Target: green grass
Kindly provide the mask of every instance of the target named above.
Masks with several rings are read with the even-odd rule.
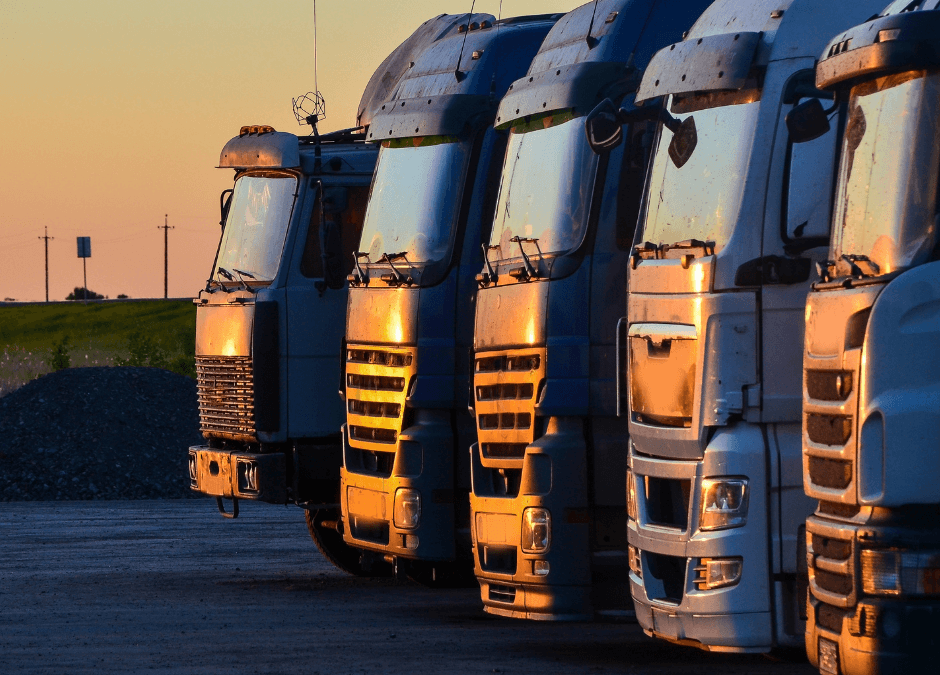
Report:
[[[54,348],[67,338],[71,366],[115,365],[133,358],[132,347],[136,344],[139,357],[142,342],[145,350],[160,350],[170,363],[192,362],[194,355],[195,327],[195,308],[191,301],[152,300],[108,303],[72,304],[59,303],[0,307],[0,395],[50,370],[49,358]]]

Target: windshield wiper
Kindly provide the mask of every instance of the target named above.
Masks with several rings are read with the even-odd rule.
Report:
[[[256,276],[248,272],[240,270],[236,268],[232,268],[235,273],[238,277],[238,279],[242,284],[245,290],[249,292],[256,292],[256,290],[251,288],[244,280],[242,277],[246,276],[252,279],[257,279]]]
[[[404,259],[409,267],[413,267],[406,257],[407,251],[393,253],[384,253],[378,262],[387,262],[394,274],[390,275],[381,275],[380,279],[390,285],[396,284],[400,285],[405,284],[410,285],[413,283],[413,279],[410,275],[406,275],[396,268],[393,262],[394,259]]]
[[[678,249],[702,249],[702,256],[715,255],[715,242],[689,239],[671,244],[657,244],[646,242],[634,246],[631,256],[631,265],[634,270],[641,260],[654,259],[665,259],[668,251]],[[683,267],[688,267],[694,257],[691,253],[680,257]]]
[[[867,276],[877,276],[881,268],[866,255],[844,254],[839,257],[849,264],[850,272],[853,277],[861,278]],[[866,273],[858,266],[857,262],[863,262],[871,268],[871,273]]]
[[[483,253],[485,265],[487,272],[476,275],[476,280],[480,288],[485,288],[491,283],[496,283],[498,280],[498,276],[491,264],[488,257],[488,250],[492,248],[499,248],[498,245],[492,246],[488,246],[485,243],[481,245]]]
[[[350,283],[358,285],[367,282],[368,278],[365,272],[361,267],[358,260],[363,257],[369,259],[369,254],[366,252],[358,251],[354,251],[353,255],[356,272],[348,275],[346,280]]]
[[[535,244],[540,256],[541,252],[538,246],[538,238],[525,238],[517,235],[508,241],[518,243],[524,264],[524,268],[518,268],[514,269],[509,272],[510,276],[524,281],[533,278],[538,278],[538,272],[532,264],[524,249],[523,242],[531,242]]]

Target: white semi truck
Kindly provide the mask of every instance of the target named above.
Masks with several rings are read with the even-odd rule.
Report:
[[[816,86],[833,92],[848,109],[832,219],[832,244],[807,301],[804,364],[803,476],[806,493],[818,502],[815,513],[808,519],[806,536],[810,594],[805,644],[810,660],[823,673],[849,675],[928,672],[940,641],[940,401],[940,255],[938,183],[940,177],[940,13],[937,0],[906,0],[890,4],[880,15],[835,36],[822,53],[816,72]],[[806,118],[808,131],[824,123],[818,110]]]
[[[714,651],[759,652],[803,644],[805,600],[805,554],[801,545],[804,520],[813,508],[802,489],[800,425],[803,316],[813,263],[824,259],[828,242],[830,205],[843,108],[814,87],[816,56],[833,34],[879,11],[879,0],[839,3],[816,0],[719,0],[707,9],[682,41],[660,51],[647,67],[635,101],[664,98],[664,112],[657,136],[629,272],[627,348],[630,443],[627,497],[632,592],[639,623],[649,635]],[[784,122],[790,110],[811,99],[828,109],[833,128],[813,142],[794,145]]]

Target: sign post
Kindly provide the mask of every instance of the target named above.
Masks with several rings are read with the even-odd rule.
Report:
[[[87,278],[86,259],[91,257],[91,250],[90,237],[77,237],[77,252],[79,258],[82,258],[83,262],[83,304],[87,304],[88,289],[87,286]]]

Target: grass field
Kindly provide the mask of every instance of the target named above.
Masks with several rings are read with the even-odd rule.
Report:
[[[195,307],[190,300],[140,300],[142,301],[38,304],[0,307],[0,395],[52,370],[50,360],[53,350],[67,339],[66,348],[71,367],[116,365],[129,361],[129,365],[154,365],[162,357],[172,370],[182,372],[194,357],[195,325]]]

